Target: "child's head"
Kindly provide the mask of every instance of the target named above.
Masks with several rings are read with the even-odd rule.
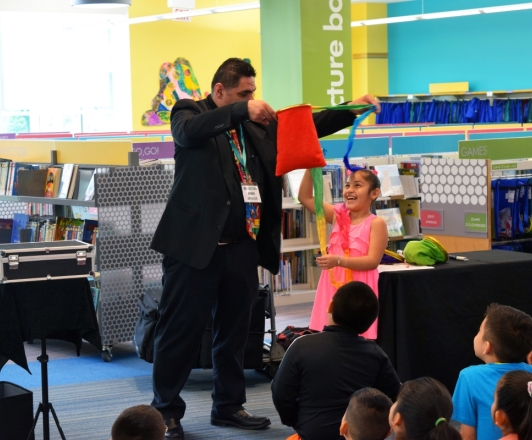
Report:
[[[342,421],[339,433],[349,440],[361,440],[365,439],[380,440],[384,440],[388,435],[390,431],[390,426],[388,421],[388,417],[392,402],[389,397],[380,391],[374,388],[362,388],[353,394],[350,399],[348,407]]]
[[[332,324],[347,328],[361,334],[368,330],[371,325],[378,316],[379,306],[378,300],[372,289],[367,284],[357,281],[352,281],[340,287],[335,294],[329,306],[329,311],[332,315]]]
[[[396,402],[390,410],[389,422],[395,434],[395,440],[419,440],[423,439],[430,440],[461,440],[460,433],[449,424],[453,411],[453,406],[450,394],[443,384],[433,378],[423,377],[403,383]]]
[[[512,433],[517,434],[519,440],[532,440],[532,373],[520,370],[517,370],[509,372],[502,376],[497,385],[494,396],[494,401],[492,407],[492,416],[495,424],[500,428],[504,435]]]
[[[161,440],[165,439],[166,429],[162,415],[154,408],[148,405],[139,405],[125,409],[118,417],[113,424],[111,432],[112,440]]]
[[[377,199],[380,194],[380,180],[371,170],[361,169],[349,175],[347,179],[343,195],[347,208],[368,207]]]
[[[474,340],[474,345],[475,355],[486,362],[493,362],[514,363],[524,361],[532,349],[532,317],[525,313],[512,307],[497,304],[493,303],[487,308],[484,321],[482,323],[479,331]]]

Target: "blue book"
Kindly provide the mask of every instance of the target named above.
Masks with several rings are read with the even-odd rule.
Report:
[[[27,224],[29,220],[29,215],[18,213],[13,214],[13,221],[11,239],[11,243],[20,243],[20,230],[25,229]]]

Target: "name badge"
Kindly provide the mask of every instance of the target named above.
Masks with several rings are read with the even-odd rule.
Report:
[[[249,184],[246,184],[242,183],[242,188],[243,192],[244,202],[249,203],[261,203],[261,199],[259,191],[258,185],[253,183]]]

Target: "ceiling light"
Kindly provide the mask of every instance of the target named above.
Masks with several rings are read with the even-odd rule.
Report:
[[[256,9],[260,8],[260,2],[253,2],[255,3],[250,3],[240,4],[230,5],[223,7],[211,8],[211,10],[215,13],[233,12],[238,11],[254,9]]]
[[[140,17],[125,20],[123,21],[129,24],[135,24],[151,22],[163,20],[167,20],[190,17],[197,16],[207,15],[215,13],[222,13],[256,9],[260,8],[260,2],[252,2],[250,3],[236,4],[232,5],[199,9],[191,9],[187,11],[183,11],[179,12]]]
[[[450,11],[434,13],[425,14],[421,15],[422,19],[433,19],[448,18],[466,16],[482,14],[479,10],[473,9],[465,10]]]
[[[424,14],[394,17],[366,20],[355,21],[351,22],[351,27],[390,24],[413,21],[432,19],[449,18],[482,14],[487,13],[495,13],[516,11],[521,10],[532,9],[532,3],[524,3],[522,4],[517,4],[502,6],[490,7],[474,9],[461,10]]]
[[[524,3],[522,4],[518,4],[502,6],[489,7],[485,8],[480,8],[480,10],[484,13],[489,13],[508,12],[528,9],[532,9],[532,3]]]
[[[71,0],[71,6],[81,7],[88,8],[99,8],[101,9],[105,8],[109,8],[124,7],[131,6],[131,0]]]

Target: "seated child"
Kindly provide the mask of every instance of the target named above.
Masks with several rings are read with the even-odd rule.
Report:
[[[367,387],[357,391],[351,396],[348,407],[344,416],[340,428],[340,434],[344,436],[346,440],[362,440],[366,439],[379,440],[384,440],[390,433],[390,427],[388,418],[392,402],[389,397],[377,389]]]
[[[532,317],[525,313],[514,308],[493,303],[487,309],[485,316],[478,333],[474,339],[474,347],[475,355],[486,363],[482,365],[476,365],[465,368],[460,373],[453,397],[454,410],[453,419],[461,423],[460,431],[463,440],[496,440],[502,437],[501,431],[493,423],[491,413],[491,405],[498,380],[506,373],[513,370],[523,370],[532,373],[532,366],[525,363],[525,359],[532,349]]]
[[[494,401],[492,407],[492,414],[494,423],[500,428],[504,436],[501,440],[532,440],[532,373],[519,370],[515,370],[507,373],[502,376],[497,385],[494,396]]]
[[[120,414],[113,424],[111,432],[112,437],[111,440],[165,440],[166,429],[167,430],[160,412],[154,408],[148,405],[138,405],[126,409]]]
[[[396,401],[390,409],[389,421],[396,440],[461,440],[460,433],[449,423],[453,409],[453,405],[449,391],[438,381],[429,377],[422,377],[417,379],[405,382],[402,386]]]
[[[329,307],[331,313],[329,324],[322,332],[299,337],[290,345],[283,358],[272,384],[272,394],[273,402],[283,424],[293,427],[302,440],[344,440],[338,431],[352,394],[361,388],[372,387],[381,391],[392,399],[396,398],[400,385],[400,381],[388,357],[376,343],[361,336],[370,326],[378,315],[379,301],[370,287],[359,281],[352,281],[340,287],[334,295]]]

